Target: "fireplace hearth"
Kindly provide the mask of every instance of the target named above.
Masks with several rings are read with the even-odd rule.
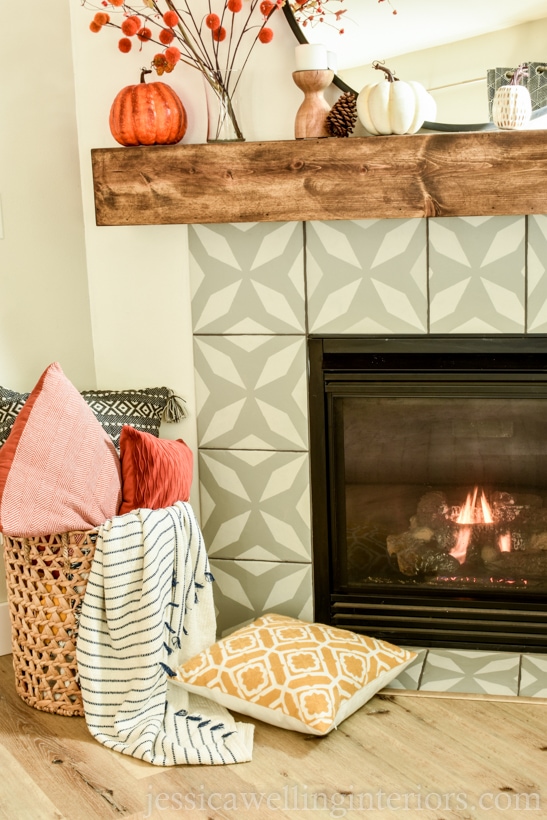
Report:
[[[547,336],[468,336],[326,337],[309,339],[310,375],[311,482],[313,515],[313,557],[316,619],[407,645],[547,652]]]

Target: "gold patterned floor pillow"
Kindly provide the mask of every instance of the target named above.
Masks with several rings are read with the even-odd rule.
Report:
[[[204,696],[230,709],[280,727],[316,735],[325,735],[362,706],[414,660],[417,654],[384,641],[319,623],[309,623],[277,614],[267,614],[216,643],[179,667],[173,681],[189,691]]]

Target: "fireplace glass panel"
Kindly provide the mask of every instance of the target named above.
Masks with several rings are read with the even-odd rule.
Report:
[[[333,519],[337,543],[342,546],[335,564],[335,587],[348,591],[383,584],[421,588],[456,586],[461,589],[498,589],[504,585],[518,591],[542,592],[547,590],[547,394],[526,398],[518,385],[500,392],[499,387],[474,383],[438,386],[398,383],[384,390],[366,383],[342,391],[336,384],[330,391],[331,464],[331,495],[335,499]]]

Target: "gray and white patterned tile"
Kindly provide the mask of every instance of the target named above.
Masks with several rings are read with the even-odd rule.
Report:
[[[525,697],[530,697],[547,698],[547,655],[543,654],[527,654],[522,656],[521,661],[521,670],[519,695]]]
[[[199,446],[222,449],[239,449],[308,450],[306,344],[304,336],[244,336],[194,336],[194,347],[198,416],[197,421]]]
[[[305,332],[305,318],[303,242],[303,228],[301,223],[243,223],[239,224],[199,225],[189,227],[190,277],[192,289],[192,311],[194,332],[220,334],[284,333]]]
[[[385,687],[386,690],[390,689],[410,691],[417,691],[419,688],[420,681],[428,652],[428,649],[409,647],[404,647],[411,651],[416,652],[417,656],[393,681]]]
[[[309,459],[307,453],[230,450],[200,450],[199,458],[201,526],[210,557],[276,561],[311,561],[310,501],[309,490]]]
[[[268,612],[275,612],[308,621],[313,621],[312,573],[310,564],[292,563],[288,562],[238,561],[212,558],[210,562],[212,573],[215,579],[213,590],[217,620],[217,632],[220,637]]]
[[[310,222],[307,226],[307,276],[309,327],[311,333],[427,333],[427,286],[426,219],[393,219],[389,220],[373,220]]]
[[[527,294],[528,316],[528,332],[533,333],[547,333],[547,215],[542,215],[528,216],[528,290]]]
[[[433,218],[429,220],[430,312],[430,331],[438,333],[519,333],[525,330],[525,232],[526,218],[497,216],[493,217],[467,217]]]
[[[457,692],[470,694],[517,695],[520,658],[518,654],[490,651],[472,650],[430,649],[426,659],[419,691]]]

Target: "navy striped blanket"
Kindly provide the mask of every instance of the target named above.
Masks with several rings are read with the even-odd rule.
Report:
[[[91,734],[102,744],[116,751],[162,766],[182,764],[223,764],[250,761],[252,756],[254,725],[236,722],[227,710],[209,700],[186,692],[169,681],[175,668],[215,642],[216,620],[212,592],[212,577],[202,535],[190,504],[179,502],[173,506],[158,510],[139,510],[109,519],[100,529],[81,612],[77,645],[77,660],[86,721]]]

